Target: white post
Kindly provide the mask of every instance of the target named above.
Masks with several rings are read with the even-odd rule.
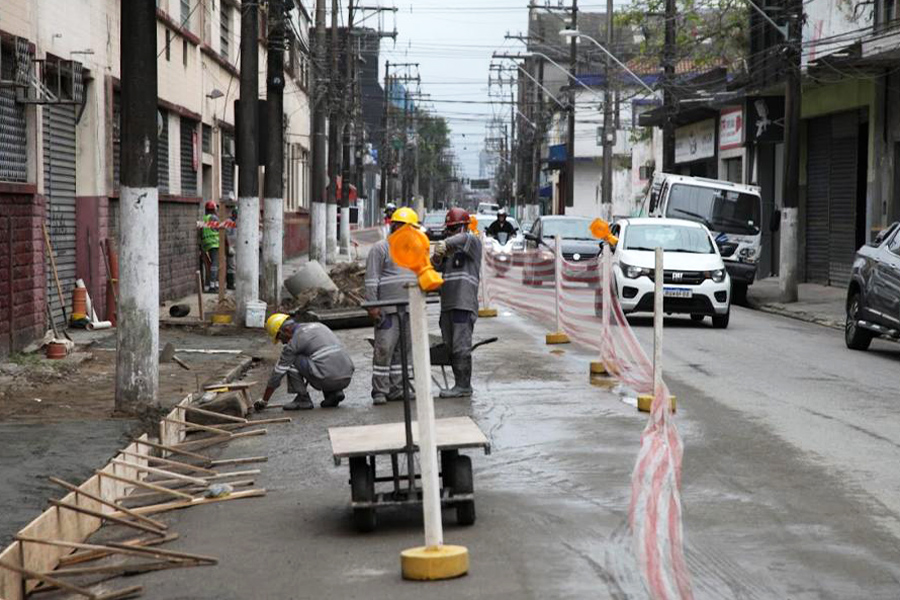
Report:
[[[654,397],[658,394],[662,387],[662,349],[663,327],[663,289],[664,271],[663,252],[662,248],[656,248],[655,253],[654,306],[654,337],[653,360],[653,393]]]
[[[609,245],[608,243],[602,247],[601,264],[602,303],[601,320],[604,334],[607,334],[610,326],[611,290],[611,285],[613,284],[611,272],[611,259]]]
[[[236,265],[236,293],[237,315],[239,323],[243,324],[248,303],[257,301],[259,297],[259,253],[260,243],[259,220],[259,196],[248,196],[239,198],[239,214],[237,232]]]
[[[556,333],[561,333],[562,331],[560,315],[560,302],[562,279],[562,267],[561,237],[558,235],[555,236],[555,303]]]
[[[262,295],[265,300],[276,308],[280,305],[281,297],[280,291],[281,287],[283,266],[283,231],[284,213],[283,200],[279,197],[266,197],[264,201],[263,240],[263,279],[267,288]]]
[[[431,370],[425,295],[417,285],[409,290],[411,335],[413,359],[413,372],[424,375],[415,377],[416,403],[416,416],[418,424],[421,477],[423,496],[423,510],[425,529],[425,547],[430,550],[443,545],[440,494],[438,478],[438,461],[435,434],[434,404],[432,395],[431,380],[427,375]]]
[[[311,203],[311,235],[309,251],[309,259],[318,261],[323,264],[325,263],[326,245],[326,206],[324,202],[314,202]]]

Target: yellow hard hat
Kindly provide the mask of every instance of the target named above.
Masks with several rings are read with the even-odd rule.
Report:
[[[417,213],[413,209],[406,207],[400,207],[391,214],[391,222],[404,223],[406,224],[417,225],[419,221]]]
[[[272,338],[273,343],[277,343],[277,335],[284,323],[289,319],[289,315],[284,313],[273,313],[267,320],[265,326],[266,332]]]

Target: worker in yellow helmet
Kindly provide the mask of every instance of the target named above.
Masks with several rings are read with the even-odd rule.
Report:
[[[403,394],[402,369],[400,355],[400,317],[409,319],[406,313],[399,313],[396,305],[369,309],[370,316],[375,320],[372,387],[373,406],[384,405],[389,400],[402,400]],[[408,300],[407,284],[416,284],[416,277],[413,272],[395,264],[391,257],[388,240],[382,240],[373,245],[368,254],[366,265],[365,284],[365,299],[369,302],[388,300]],[[391,234],[404,225],[418,225],[418,214],[410,208],[401,206],[392,213],[390,221]],[[406,347],[410,348],[409,328],[407,327]],[[413,392],[411,387],[409,392],[412,397]]]
[[[262,399],[256,402],[254,406],[257,411],[264,409],[284,377],[288,377],[288,392],[296,395],[293,401],[283,406],[283,410],[308,410],[314,407],[307,388],[307,384],[322,392],[325,396],[320,406],[328,408],[336,407],[345,398],[343,390],[350,384],[354,370],[353,362],[335,334],[326,326],[320,323],[296,323],[285,313],[276,313],[267,318],[266,329],[274,344],[280,341],[284,345],[278,362],[274,367]]]

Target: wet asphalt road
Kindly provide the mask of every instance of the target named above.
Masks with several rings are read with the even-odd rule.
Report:
[[[224,450],[224,456],[270,455],[257,482],[270,490],[268,496],[168,513],[164,519],[182,536],[169,547],[219,556],[219,566],[153,573],[128,580],[145,585],[145,599],[291,599],[646,598],[631,552],[626,516],[631,472],[645,419],[612,390],[591,385],[586,374],[589,355],[574,347],[546,347],[542,327],[502,310],[500,318],[478,321],[476,337],[501,335],[501,342],[478,349],[474,400],[437,402],[438,417],[471,414],[492,440],[493,454],[473,453],[478,521],[473,527],[457,527],[451,511],[444,511],[446,542],[468,546],[472,560],[471,575],[456,581],[426,584],[401,581],[398,552],[422,542],[420,512],[399,508],[380,513],[376,533],[358,535],[350,525],[347,466],[336,467],[331,458],[326,427],[400,420],[401,405],[372,408],[368,399],[371,354],[364,329],[340,333],[357,360],[358,373],[342,408],[300,414],[291,425],[271,425],[268,436],[237,441]],[[892,412],[900,376],[900,354],[894,346],[867,355],[844,352],[839,332],[736,308],[728,332],[671,321],[666,332],[667,380],[679,397],[678,423],[685,442],[684,499],[687,555],[698,598],[884,599],[900,597],[900,545],[897,534],[897,466],[900,420]],[[649,321],[635,320],[641,341],[649,340]]]

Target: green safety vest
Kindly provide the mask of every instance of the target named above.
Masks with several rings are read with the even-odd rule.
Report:
[[[204,224],[203,228],[201,230],[201,247],[204,252],[219,248],[219,241],[218,220],[214,215],[205,215],[203,220]]]

